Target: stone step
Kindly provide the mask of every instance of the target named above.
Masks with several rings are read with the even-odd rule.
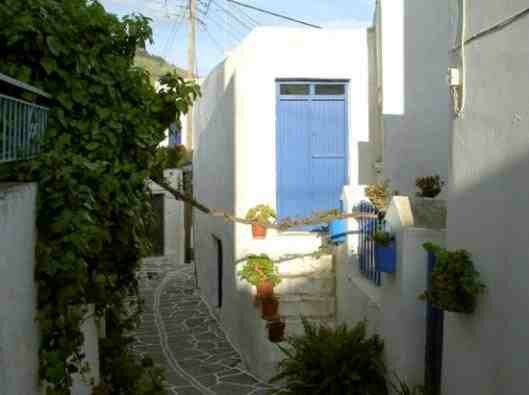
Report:
[[[332,255],[325,255],[320,257],[308,256],[293,256],[287,259],[286,256],[283,261],[277,262],[277,266],[279,274],[282,278],[291,278],[313,276],[328,275],[334,271],[333,260]]]
[[[317,276],[287,278],[283,278],[281,282],[274,288],[274,292],[280,297],[287,295],[308,296],[318,297],[325,296],[335,296],[336,282],[334,271],[329,273],[321,274]]]
[[[296,296],[289,295],[280,298],[279,309],[279,313],[281,317],[287,319],[292,318],[300,320],[300,315],[307,318],[320,319],[332,319],[335,317],[336,309],[336,302],[335,297],[316,297],[310,296],[306,297],[302,296]]]

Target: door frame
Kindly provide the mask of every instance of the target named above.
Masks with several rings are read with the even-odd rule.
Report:
[[[345,185],[349,184],[351,179],[350,164],[350,153],[351,129],[350,110],[349,106],[350,100],[350,79],[329,79],[307,78],[276,78],[275,83],[276,94],[275,113],[276,120],[275,125],[276,129],[275,134],[275,150],[276,158],[275,162],[276,168],[276,180],[275,185],[276,191],[275,195],[276,201],[276,211],[279,212],[279,183],[281,175],[281,171],[279,149],[279,104],[281,100],[300,100],[313,101],[335,99],[344,101],[346,126],[345,135],[345,148],[344,152],[345,156]],[[280,88],[282,84],[289,84],[298,85],[309,84],[309,95],[281,95]],[[336,84],[344,85],[344,95],[315,95],[315,85],[338,85]]]

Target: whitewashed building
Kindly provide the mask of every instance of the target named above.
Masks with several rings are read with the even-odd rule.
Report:
[[[314,210],[340,208],[343,186],[371,183],[374,179],[373,165],[375,161],[369,127],[368,51],[366,30],[324,30],[271,27],[255,29],[202,83],[202,97],[195,107],[194,189],[197,198],[211,208],[222,209],[244,217],[249,209],[261,203],[275,208],[279,217],[308,215]],[[229,224],[221,218],[214,218],[195,211],[195,248],[199,285],[208,302],[216,309],[232,340],[242,353],[249,367],[260,377],[269,377],[279,356],[276,347],[268,342],[265,324],[252,303],[252,288],[236,276],[248,254],[265,253],[279,260],[290,254],[302,254],[316,251],[322,242],[315,234],[307,231],[271,232],[265,240],[253,240],[250,226]],[[321,259],[298,258],[278,265],[284,280],[276,290],[280,297],[280,313],[286,321],[288,334],[300,329],[299,313],[334,325],[335,317],[335,284],[334,267],[329,256]]]

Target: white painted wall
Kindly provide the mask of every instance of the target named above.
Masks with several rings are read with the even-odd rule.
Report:
[[[248,209],[260,203],[276,206],[276,79],[345,79],[351,81],[348,94],[350,118],[349,175],[351,184],[359,184],[359,143],[369,141],[367,36],[365,30],[316,30],[273,27],[256,29],[205,80],[202,87],[203,96],[195,108],[195,131],[194,184],[197,198],[210,207],[222,209],[244,216]],[[219,313],[233,341],[242,351],[248,365],[260,376],[269,378],[278,357],[277,349],[266,340],[265,325],[252,303],[251,288],[240,280],[236,274],[248,253],[264,252],[277,257],[285,254],[314,252],[321,242],[314,236],[295,232],[281,235],[271,231],[266,241],[252,240],[250,227],[245,225],[228,225],[221,219],[212,218],[195,211],[196,262],[202,292],[214,307],[217,303],[217,258],[213,235],[224,243],[224,304]]]
[[[40,395],[44,389],[39,385],[38,373],[39,331],[36,321],[37,285],[34,281],[35,258],[34,251],[37,241],[36,220],[37,184],[14,184],[0,183],[0,359],[0,394],[4,395]],[[88,380],[93,379],[96,386],[100,382],[98,337],[93,315],[88,315],[81,329],[85,339],[83,347],[90,370],[87,376]],[[73,395],[91,395],[91,385],[86,384],[79,376],[74,376]]]
[[[0,394],[21,394],[34,395],[39,394],[38,377],[38,362],[39,332],[35,321],[37,293],[34,277],[34,248],[36,244],[36,204],[37,188],[35,184],[19,184],[13,185],[0,184],[0,347]]]
[[[502,30],[469,44],[466,48],[466,108],[463,118],[455,120],[452,145],[451,186],[448,216],[448,246],[452,249],[463,248],[469,251],[488,288],[486,295],[480,299],[476,313],[470,316],[449,313],[445,314],[445,335],[443,393],[447,395],[477,394],[484,395],[516,395],[526,393],[529,386],[529,306],[529,286],[529,233],[527,229],[529,187],[526,181],[529,173],[529,110],[527,96],[528,89],[529,51],[527,40],[529,33],[529,19],[524,18]],[[467,37],[485,29],[528,7],[527,0],[512,0],[506,1],[482,0],[478,2],[467,1],[468,22]]]
[[[448,91],[446,76],[449,64],[449,57],[447,45],[450,33],[449,6],[447,2],[436,0],[380,0],[375,18],[376,30],[381,36],[378,40],[381,46],[379,52],[382,71],[383,118],[384,138],[384,177],[390,180],[392,187],[404,195],[416,192],[415,181],[417,177],[439,174],[446,180],[448,176],[449,152],[451,120]]]
[[[428,241],[441,245],[445,244],[445,231],[416,227],[415,224],[420,222],[418,211],[413,209],[408,198],[399,196],[393,200],[386,217],[392,232],[396,234],[397,250],[397,269],[395,274],[382,274],[381,286],[377,286],[360,272],[357,251],[357,241],[341,246],[336,251],[337,309],[337,321],[352,326],[364,319],[368,320],[370,332],[380,334],[385,341],[385,359],[390,372],[394,372],[414,386],[423,384],[424,370],[426,319],[426,304],[418,299],[418,295],[425,290],[427,277],[427,254],[421,245]],[[346,202],[349,207],[358,201]],[[351,192],[350,196],[353,200],[356,196]]]

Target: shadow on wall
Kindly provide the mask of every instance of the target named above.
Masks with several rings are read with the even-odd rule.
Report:
[[[384,133],[383,145],[385,177],[391,181],[393,188],[404,194],[415,192],[415,178],[439,174],[444,180],[448,179],[449,171],[451,124],[453,117],[450,107],[450,98],[445,76],[449,66],[448,44],[449,36],[449,6],[444,1],[406,0],[404,4],[404,79],[402,89],[403,114],[394,111],[382,114]]]
[[[487,287],[487,292],[481,299],[474,316],[445,314],[445,346],[443,366],[444,393],[451,394],[477,393],[487,395],[515,395],[528,386],[529,323],[527,301],[529,297],[528,281],[529,277],[529,233],[526,228],[529,215],[529,186],[527,182],[529,171],[529,152],[525,129],[504,125],[501,137],[496,132],[497,122],[479,126],[477,120],[469,113],[462,122],[472,124],[475,128],[463,128],[454,149],[454,175],[451,187],[448,215],[448,245],[450,249],[466,249],[472,254],[474,262]],[[495,152],[485,149],[494,141]],[[516,154],[517,147],[524,147],[525,152]]]

